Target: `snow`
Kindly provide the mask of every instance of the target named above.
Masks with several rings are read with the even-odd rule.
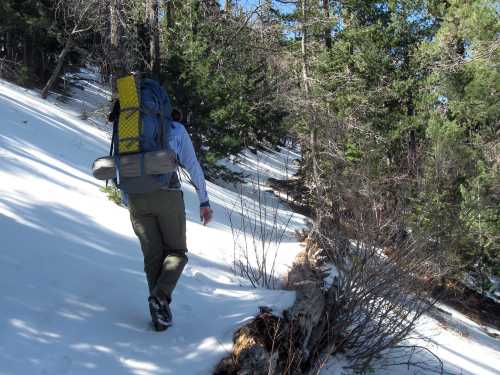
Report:
[[[480,375],[500,375],[500,340],[488,334],[499,334],[500,332],[492,328],[479,325],[454,309],[438,304],[428,315],[423,317],[418,324],[416,331],[418,338],[410,339],[408,343],[418,344],[433,352],[443,363],[443,369],[445,374]],[[439,373],[440,369],[439,363],[426,352],[418,350],[412,361],[419,361],[422,368],[409,368],[405,365],[396,366],[375,372],[381,375],[414,374],[424,374]]]
[[[441,363],[435,357],[439,358],[443,365],[443,374],[464,375],[500,375],[500,330],[480,325],[471,320],[456,310],[438,303],[434,308],[417,323],[416,332],[402,345],[417,345],[422,348],[398,350],[394,349],[385,353],[383,358],[372,365],[372,373],[376,375],[420,375],[441,374]],[[342,355],[332,357],[321,371],[321,375],[354,375],[349,369],[349,361]],[[408,367],[406,363],[410,360],[417,365]]]
[[[433,374],[472,375],[500,375],[500,331],[492,327],[478,324],[458,311],[439,302],[417,322],[416,328],[412,335],[400,344],[406,348],[392,349],[385,352],[381,359],[373,362],[369,373],[377,375],[429,375]],[[326,363],[320,372],[321,375],[352,375],[356,374],[350,369],[350,363],[344,354],[336,354]],[[326,286],[331,285],[332,280],[338,275],[338,270],[333,267],[325,281]],[[408,362],[412,362],[413,366],[408,366]]]
[[[404,345],[418,345],[423,348],[399,350],[392,350],[385,353],[383,358],[372,365],[371,373],[377,375],[428,375],[441,373],[441,364],[434,356],[439,358],[443,365],[443,374],[458,375],[500,375],[500,340],[488,334],[499,334],[499,331],[489,327],[480,326],[453,309],[442,305],[437,305],[439,309],[447,311],[446,313],[435,311],[423,317],[418,324],[414,337],[409,339]],[[349,368],[349,362],[344,355],[336,355],[322,368],[320,375],[355,375]],[[405,363],[411,359],[416,366],[409,366]],[[434,355],[429,354],[429,349]]]
[[[85,90],[73,89],[73,95],[62,100],[40,100],[37,94],[0,80],[0,374],[131,374],[144,375],[167,374],[209,374],[219,359],[230,350],[232,335],[236,328],[256,315],[259,306],[268,305],[279,312],[293,303],[294,293],[250,288],[248,281],[233,274],[233,241],[228,214],[236,209],[241,201],[238,187],[207,184],[216,219],[207,227],[200,224],[197,198],[192,186],[184,184],[186,207],[189,262],[174,294],[173,310],[175,325],[163,333],[155,333],[148,327],[147,290],[139,244],[132,230],[127,210],[110,202],[99,189],[103,184],[90,176],[90,165],[95,158],[107,154],[109,145],[109,128],[99,121],[109,93],[95,81],[95,74],[89,70],[87,77],[93,80],[79,82]],[[437,306],[449,313],[434,312],[423,318],[418,325],[416,334],[429,340],[410,340],[435,352],[443,362],[447,374],[500,375],[500,342],[497,330],[478,325],[458,312],[444,306]],[[242,187],[244,202],[255,202],[259,187],[266,190],[264,182],[268,177],[287,178],[296,173],[296,165],[291,161],[300,157],[298,150],[280,149],[254,153],[247,151],[235,158],[220,162],[232,170],[245,173],[249,182]],[[300,249],[293,233],[304,225],[304,218],[278,205],[279,223],[290,222],[278,252],[278,275],[283,275]],[[414,368],[403,365],[382,369],[374,367],[374,375],[434,374],[440,369],[424,350],[415,354],[423,368]],[[322,369],[322,375],[348,375],[348,359],[338,354]],[[92,125],[79,119],[82,109],[89,114]],[[266,193],[265,203],[271,209],[275,204],[271,194]],[[333,281],[337,271],[331,269],[327,284]]]
[[[252,289],[247,280],[232,273],[233,243],[228,214],[240,200],[237,190],[208,183],[208,191],[215,214],[214,222],[207,226],[200,225],[197,195],[189,184],[183,186],[186,205],[189,262],[173,295],[174,326],[162,334],[150,330],[147,303],[147,288],[139,244],[133,232],[127,210],[109,201],[99,189],[104,185],[91,176],[90,167],[94,159],[107,154],[109,147],[109,130],[100,122],[97,127],[79,119],[81,108],[89,108],[92,123],[99,123],[99,109],[107,101],[106,91],[96,82],[81,83],[85,90],[72,99],[43,101],[34,92],[0,81],[0,334],[0,374],[207,374],[231,348],[232,335],[236,328],[253,317],[264,304],[279,312],[293,303],[295,293],[279,290]],[[294,213],[278,253],[278,276],[283,276],[300,249],[293,232],[303,226],[304,218]],[[256,164],[266,165],[275,177],[284,173],[278,167],[284,152],[265,152],[249,158],[242,171],[256,176]],[[279,222],[286,222],[292,213],[286,207],[278,206]],[[267,193],[266,204],[274,205],[271,195]],[[253,189],[244,187],[244,194]]]

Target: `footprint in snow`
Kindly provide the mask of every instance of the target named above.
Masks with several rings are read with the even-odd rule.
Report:
[[[194,278],[199,282],[212,282],[212,281],[209,277],[204,274],[200,272],[195,272],[193,275]]]
[[[180,307],[180,309],[186,312],[191,312],[193,310],[192,306],[191,306],[187,304],[181,304]]]

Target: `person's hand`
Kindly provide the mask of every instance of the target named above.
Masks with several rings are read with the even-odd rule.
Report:
[[[213,210],[209,207],[201,207],[200,210],[200,220],[202,221],[203,225],[207,225],[212,219],[213,215]]]

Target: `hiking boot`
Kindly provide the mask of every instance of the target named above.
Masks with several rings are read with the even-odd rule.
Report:
[[[165,331],[168,327],[172,325],[172,315],[168,303],[160,301],[157,297],[150,296],[148,300],[153,325],[156,331]]]

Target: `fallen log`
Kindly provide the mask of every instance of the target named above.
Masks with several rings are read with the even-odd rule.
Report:
[[[295,290],[296,298],[293,306],[289,309],[284,311],[282,317],[274,315],[269,308],[261,307],[258,316],[249,323],[236,331],[233,337],[233,352],[219,363],[214,371],[214,375],[297,375],[305,373],[311,366],[317,352],[317,347],[322,336],[324,325],[325,296],[321,288],[323,280],[321,273],[316,272],[312,263],[308,258],[306,250],[297,259],[288,275],[287,289]]]

